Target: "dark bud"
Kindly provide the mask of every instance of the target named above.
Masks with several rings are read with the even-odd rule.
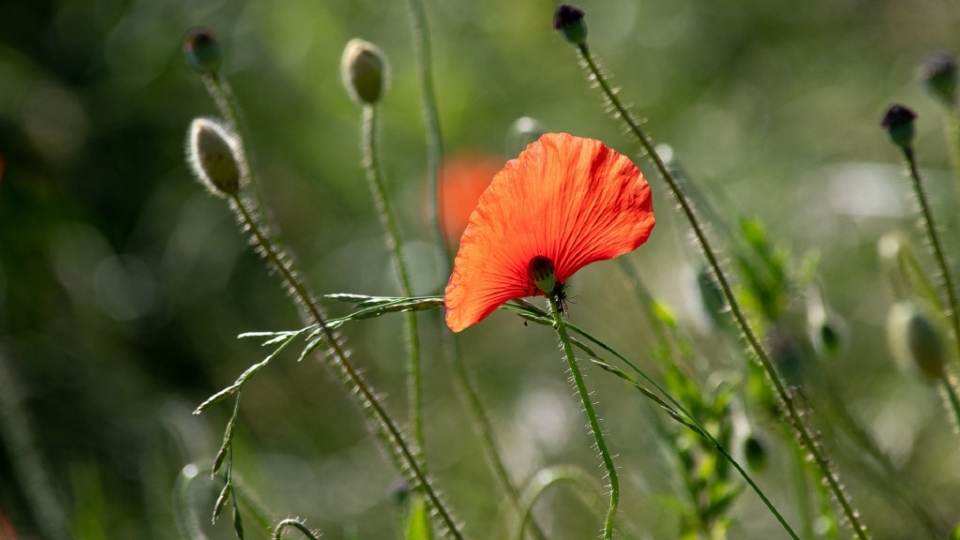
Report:
[[[580,45],[586,43],[587,29],[584,19],[584,12],[579,8],[566,4],[562,4],[557,7],[555,12],[553,25],[555,29],[559,31],[568,42],[576,45]]]
[[[211,29],[200,25],[189,29],[184,36],[181,47],[186,59],[194,70],[202,74],[215,74],[221,66],[221,47],[216,33]]]
[[[892,104],[886,112],[881,122],[881,126],[885,129],[892,142],[902,149],[906,151],[911,149],[915,133],[914,121],[917,116],[913,111],[899,104]]]
[[[945,104],[950,105],[956,104],[957,72],[957,63],[953,56],[943,53],[934,53],[921,65],[919,72],[919,77],[929,92],[939,99]]]
[[[760,440],[751,434],[743,441],[743,452],[748,466],[752,471],[759,472],[764,470],[766,466],[766,451]]]
[[[409,484],[402,479],[398,479],[390,486],[390,497],[397,507],[406,512],[410,499],[411,491]]]

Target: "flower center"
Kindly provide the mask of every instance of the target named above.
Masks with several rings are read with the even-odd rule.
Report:
[[[555,271],[555,267],[552,260],[544,256],[537,256],[532,259],[528,265],[528,276],[538,289],[545,294],[549,294],[553,292],[556,284]]]

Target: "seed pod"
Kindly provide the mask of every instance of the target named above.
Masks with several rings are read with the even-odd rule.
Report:
[[[586,43],[587,29],[584,19],[584,12],[580,9],[574,6],[564,4],[560,4],[557,8],[555,12],[553,24],[555,29],[559,31],[568,42],[576,45],[580,45]]]
[[[886,130],[889,137],[892,142],[903,150],[907,151],[911,149],[915,133],[914,121],[916,117],[915,113],[907,107],[897,104],[892,104],[887,110],[881,122],[881,126]]]
[[[341,59],[341,74],[344,85],[353,100],[359,105],[372,105],[377,103],[381,100],[387,86],[389,67],[385,56],[377,46],[361,39],[353,39],[347,44]]]
[[[898,363],[903,366],[915,365],[925,375],[931,379],[939,379],[944,377],[944,355],[943,344],[939,330],[928,316],[910,302],[901,302],[892,307],[888,317],[887,328],[891,351]]]
[[[246,175],[237,138],[216,121],[205,118],[196,118],[191,124],[188,134],[187,147],[188,161],[195,175],[211,194],[221,197],[237,196],[245,180]]]
[[[217,35],[212,29],[200,25],[189,29],[184,36],[181,47],[185,57],[192,68],[202,74],[214,74],[220,69],[222,58],[221,47]]]

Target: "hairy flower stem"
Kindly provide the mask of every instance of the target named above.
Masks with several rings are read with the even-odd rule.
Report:
[[[400,429],[389,415],[371,386],[363,378],[355,366],[350,362],[347,354],[332,329],[327,325],[325,317],[287,258],[270,240],[247,204],[238,194],[231,197],[231,204],[243,225],[251,234],[253,243],[258,247],[261,254],[279,273],[289,292],[305,312],[306,323],[317,325],[328,342],[330,349],[328,354],[321,355],[331,368],[341,376],[353,395],[359,399],[361,407],[377,432],[385,442],[393,461],[400,471],[408,473],[412,481],[423,488],[428,501],[449,537],[459,540],[463,539],[455,520],[443,503],[426,474],[421,468],[415,453],[406,442]]]
[[[704,227],[696,216],[692,204],[666,165],[656,152],[650,139],[645,135],[636,119],[627,110],[607,81],[585,43],[577,45],[579,56],[591,80],[597,83],[606,99],[613,108],[617,116],[636,137],[660,173],[683,212],[730,308],[731,313],[749,347],[765,371],[769,382],[777,395],[782,411],[787,417],[800,445],[808,450],[858,538],[865,540],[870,537],[840,483],[837,475],[832,469],[824,450],[812,431],[806,424],[793,396],[777,372],[769,355],[751,327],[713,248],[706,235]]]
[[[926,194],[921,181],[912,149],[906,149],[903,154],[908,168],[908,172],[921,210],[923,223],[931,242],[930,247],[940,269],[940,285],[943,293],[947,297],[949,308],[949,318],[952,324],[954,342],[959,351],[955,359],[960,363],[960,306],[953,283],[953,279]]]
[[[389,250],[402,294],[412,298],[413,293],[408,270],[402,254],[402,241],[393,211],[387,196],[379,164],[377,144],[377,132],[378,110],[376,105],[364,105],[362,116],[362,140],[363,162],[381,223],[387,233],[386,243]],[[406,314],[408,361],[407,369],[409,400],[409,415],[413,433],[414,448],[422,470],[427,471],[424,454],[424,441],[422,411],[422,381],[421,352],[418,328],[417,314],[411,311]]]
[[[588,391],[574,355],[571,342],[567,332],[566,324],[554,294],[548,295],[554,319],[556,332],[562,344],[566,360],[571,371],[575,385],[582,402],[593,435],[604,465],[607,470],[610,490],[610,501],[604,527],[603,539],[608,540],[612,537],[619,500],[619,482],[615,466],[608,450]]]
[[[442,151],[442,139],[431,68],[431,50],[424,9],[421,0],[407,0],[413,34],[414,55],[416,59],[421,89],[421,106],[426,129],[428,207],[439,267],[443,275],[449,275],[452,270],[450,256],[443,233],[443,227],[439,204],[442,186],[439,179]],[[499,452],[489,416],[464,363],[457,336],[441,328],[441,338],[446,358],[453,372],[455,385],[471,416],[474,429],[480,437],[482,447],[496,478],[515,509],[520,510],[520,493],[511,480]],[[537,540],[544,540],[546,537],[535,520],[531,520]],[[443,326],[442,317],[439,324]]]

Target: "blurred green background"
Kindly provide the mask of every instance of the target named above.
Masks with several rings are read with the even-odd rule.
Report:
[[[263,197],[310,283],[321,293],[397,294],[360,162],[359,111],[340,86],[339,59],[346,41],[358,36],[378,44],[392,62],[392,85],[382,108],[382,161],[400,218],[418,293],[436,294],[447,280],[432,267],[430,231],[424,219],[425,146],[407,5],[399,0],[275,1],[94,0],[46,1],[6,0],[0,4],[0,417],[0,538],[8,521],[20,538],[173,538],[181,505],[207,522],[215,490],[204,472],[218,447],[230,404],[193,417],[191,410],[266,354],[256,343],[235,339],[242,332],[299,328],[297,313],[238,231],[225,204],[206,195],[183,164],[184,137],[191,118],[217,111],[178,49],[185,29],[201,23],[217,30],[224,48],[224,71],[244,108]],[[875,243],[883,233],[899,229],[927,263],[896,153],[877,125],[888,102],[901,101],[918,111],[918,154],[948,246],[956,258],[958,215],[937,103],[915,82],[915,68],[931,50],[956,51],[960,5],[946,0],[586,0],[590,44],[652,136],[671,145],[685,169],[718,207],[760,217],[776,240],[790,246],[797,263],[809,251],[820,255],[817,283],[826,303],[848,326],[845,351],[819,367],[808,392],[831,383],[848,409],[947,525],[960,520],[960,451],[935,390],[893,367],[882,327],[892,298],[879,273]],[[552,130],[597,138],[634,157],[639,147],[603,114],[601,100],[582,75],[573,50],[550,26],[555,3],[539,0],[426,0],[445,154],[483,153],[507,160],[509,126],[520,116],[532,116]],[[298,364],[289,352],[256,377],[243,395],[234,467],[274,517],[301,516],[331,539],[396,537],[395,477],[347,396],[315,359]],[[551,332],[500,312],[462,335],[463,351],[492,415],[507,465],[519,483],[545,465],[573,462],[601,476]],[[426,375],[427,456],[444,492],[474,538],[498,537],[500,496],[439,354],[439,312],[421,315]],[[623,479],[623,517],[654,538],[675,537],[677,518],[668,499],[680,496],[669,456],[658,445],[639,397],[608,374],[587,368]],[[632,255],[654,294],[667,300],[694,337],[708,368],[743,373],[740,347],[716,335],[699,305],[694,279],[701,263],[672,202],[645,159],[636,157],[653,184],[659,223],[648,244]],[[571,319],[645,364],[649,332],[614,263],[589,266],[572,281]],[[347,342],[398,418],[405,414],[401,316],[346,327]],[[863,518],[879,538],[917,538],[916,524],[872,482],[857,448],[828,436],[825,441]],[[537,517],[554,539],[593,536],[601,521],[561,489],[538,506]],[[793,522],[796,496],[788,485],[789,449],[765,424],[756,429],[771,451],[769,468],[756,478]],[[749,492],[735,505],[733,538],[779,538],[784,532]],[[174,493],[178,473],[193,462],[202,469],[186,499]],[[218,539],[231,536],[228,518],[207,532]],[[801,340],[804,297],[798,294],[793,305]],[[265,537],[253,524],[248,537]]]

